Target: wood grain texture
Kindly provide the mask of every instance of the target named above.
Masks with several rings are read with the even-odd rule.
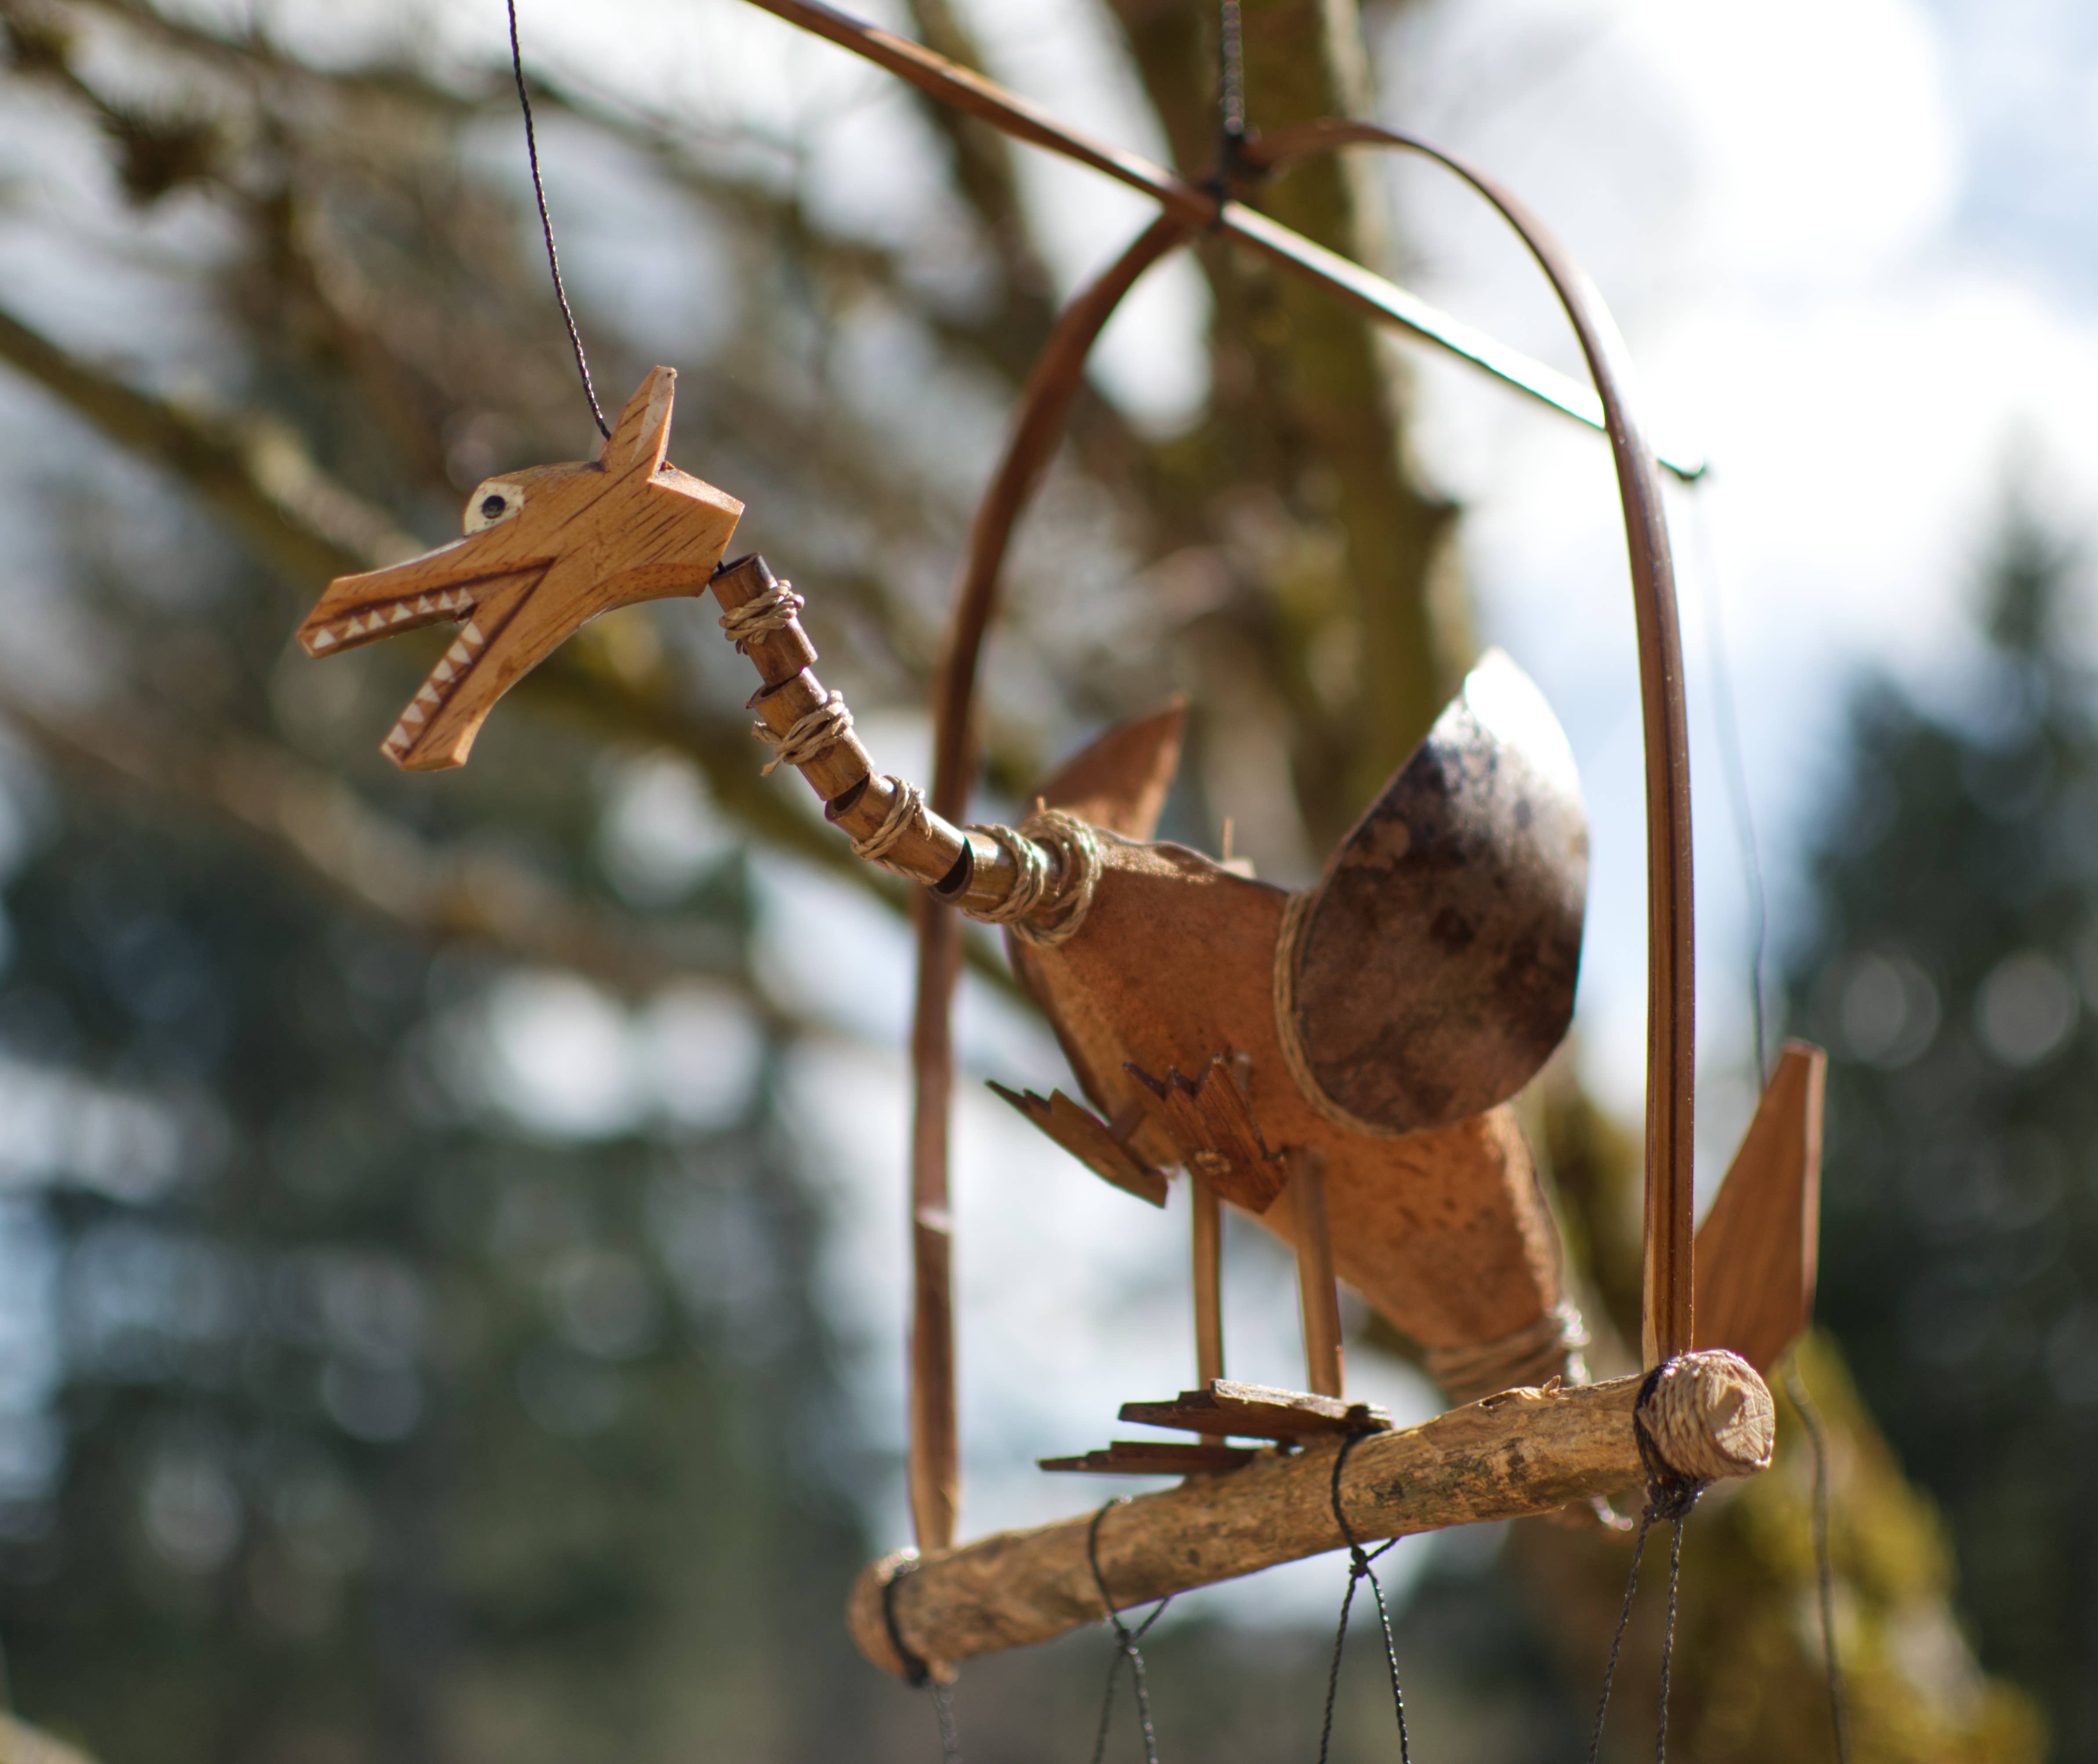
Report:
[[[1090,1101],[1108,1120],[1157,1095],[1130,1073],[1205,1072],[1222,1051],[1239,1055],[1249,1115],[1265,1148],[1310,1148],[1322,1154],[1336,1270],[1405,1334],[1427,1346],[1464,1346],[1497,1341],[1536,1323],[1560,1301],[1558,1246],[1521,1132],[1510,1111],[1493,1110],[1445,1128],[1391,1138],[1366,1138],[1336,1127],[1297,1090],[1278,1043],[1271,992],[1275,943],[1287,896],[1183,847],[1113,844],[1107,848],[1106,865],[1085,930],[1070,942],[1045,950],[1007,942],[1016,969],[1049,1018]],[[1170,1134],[1139,1130],[1130,1140],[1155,1165],[1180,1161]],[[1288,1208],[1270,1206],[1257,1215],[1264,1226],[1294,1246]]]
[[[1138,1099],[1148,1107],[1175,1147],[1177,1161],[1196,1179],[1249,1211],[1263,1213],[1281,1193],[1289,1177],[1280,1152],[1268,1149],[1251,1112],[1232,1060],[1221,1052],[1197,1068],[1192,1079],[1176,1067],[1167,1067],[1163,1078],[1153,1077],[1134,1063],[1125,1063],[1125,1074],[1140,1087]]]
[[[1242,1468],[1255,1458],[1255,1450],[1206,1441],[1195,1442],[1113,1441],[1108,1447],[1074,1455],[1038,1459],[1038,1468],[1047,1472],[1160,1477],[1205,1474]]]
[[[1202,1389],[1183,1392],[1171,1402],[1132,1402],[1121,1405],[1118,1417],[1124,1421],[1225,1437],[1247,1437],[1276,1441],[1296,1441],[1328,1435],[1390,1430],[1391,1420],[1385,1411],[1362,1402],[1351,1403],[1331,1394],[1288,1390],[1219,1379],[1205,1382]]]
[[[1809,1043],[1790,1040],[1785,1046],[1742,1143],[1698,1231],[1695,1244],[1698,1305],[1694,1332],[1698,1346],[1727,1348],[1765,1374],[1811,1323],[1817,1272],[1825,1052]]]
[[[395,566],[334,579],[296,634],[309,655],[324,656],[441,621],[457,624],[460,632],[403,711],[381,749],[404,770],[434,770],[463,765],[483,722],[503,695],[590,619],[608,610],[652,599],[703,593],[744,510],[741,502],[665,463],[674,402],[675,371],[656,367],[630,400],[596,460],[527,467],[485,480],[467,501],[464,538]]]
[[[1355,1536],[1366,1541],[1539,1512],[1643,1484],[1646,1477],[1632,1421],[1640,1377],[1577,1389],[1508,1391],[1409,1428],[1366,1438],[1351,1448],[1341,1481],[1342,1509]],[[1098,1530],[1100,1573],[1120,1609],[1341,1547],[1329,1493],[1339,1440],[1327,1440],[1288,1455],[1264,1452],[1244,1469],[1139,1497],[1106,1516]],[[1091,1515],[1032,1529],[1003,1533],[920,1560],[897,1581],[893,1604],[898,1634],[915,1655],[946,1668],[971,1657],[1048,1639],[1104,1616],[1086,1552]],[[1767,1466],[1771,1443],[1770,1395],[1753,1371],[1732,1354],[1692,1354],[1657,1388],[1647,1411],[1649,1433],[1712,1476],[1743,1477]],[[906,1564],[892,1556],[862,1572],[848,1602],[849,1625],[863,1654],[893,1674],[904,1670],[882,1617],[882,1585]]]
[[[1166,1205],[1170,1187],[1164,1174],[1135,1155],[1108,1123],[1101,1121],[1059,1090],[1046,1099],[1032,1091],[1016,1092],[994,1082],[988,1086],[1062,1147],[1108,1183],[1160,1209]]]
[[[1328,858],[1292,950],[1293,1024],[1312,1082],[1341,1109],[1375,1126],[1398,1131],[1448,1125],[1508,1099],[1537,1072],[1563,1038],[1572,1018],[1586,906],[1587,832],[1574,754],[1540,692],[1503,653],[1493,651],[1470,672],[1460,692]]]
[[[1307,1390],[1336,1400],[1342,1397],[1345,1387],[1338,1294],[1323,1182],[1323,1159],[1316,1151],[1306,1150],[1292,1158],[1288,1193],[1295,1249]]]

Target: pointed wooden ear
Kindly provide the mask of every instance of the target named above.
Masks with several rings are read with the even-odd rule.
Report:
[[[1767,1372],[1811,1321],[1817,1272],[1822,1127],[1826,1055],[1811,1043],[1788,1042],[1731,1168],[1694,1240],[1695,1344],[1732,1349],[1761,1373]]]
[[[1178,696],[1164,710],[1112,727],[1065,763],[1038,792],[1049,806],[1065,810],[1091,824],[1133,840],[1151,839],[1178,766],[1184,735],[1187,700]]]
[[[636,470],[652,474],[663,464],[671,424],[676,370],[660,366],[653,368],[627,403],[600,450],[598,462],[610,473],[619,476]]]

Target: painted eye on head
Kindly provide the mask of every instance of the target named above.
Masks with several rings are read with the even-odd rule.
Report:
[[[463,529],[469,535],[513,517],[522,510],[525,498],[524,490],[516,485],[491,479],[478,487],[467,502]]]

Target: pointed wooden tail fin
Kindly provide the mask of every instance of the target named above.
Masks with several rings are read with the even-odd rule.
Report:
[[[1816,1281],[1825,1052],[1809,1043],[1788,1041],[1745,1137],[1695,1240],[1696,1345],[1732,1349],[1760,1373],[1767,1371],[1809,1324]]]

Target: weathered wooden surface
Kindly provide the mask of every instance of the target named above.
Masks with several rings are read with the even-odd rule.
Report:
[[[1323,1174],[1323,1159],[1316,1151],[1299,1152],[1292,1161],[1289,1199],[1296,1255],[1306,1386],[1310,1391],[1332,1398],[1341,1399],[1345,1388],[1338,1295]]]
[[[1045,1099],[1034,1091],[1016,1092],[993,1081],[988,1086],[1065,1150],[1112,1185],[1162,1209],[1166,1205],[1170,1187],[1165,1175],[1135,1155],[1113,1128],[1058,1090]]]
[[[388,757],[405,769],[428,771],[463,765],[482,722],[505,691],[598,613],[646,599],[703,593],[744,510],[738,500],[665,463],[675,388],[673,369],[654,368],[627,404],[596,460],[528,467],[485,480],[468,500],[463,539],[391,568],[335,578],[297,634],[307,652],[318,657],[443,620],[459,625],[459,634],[428,675],[382,745]]]
[[[1339,1108],[1376,1128],[1401,1131],[1448,1125],[1505,1100],[1532,1077],[1563,1038],[1571,1019],[1580,959],[1587,882],[1587,828],[1573,753],[1538,690],[1505,656],[1493,651],[1476,667],[1429,733],[1336,849],[1302,917],[1292,952],[1293,1025],[1312,1083]]]
[[[1295,1441],[1332,1434],[1390,1430],[1389,1416],[1380,1408],[1320,1393],[1295,1391],[1220,1380],[1205,1380],[1201,1389],[1183,1392],[1172,1402],[1131,1402],[1122,1404],[1118,1417],[1124,1421],[1221,1436]]]
[[[1108,1119],[1152,1095],[1123,1068],[1132,1061],[1148,1073],[1201,1071],[1226,1048],[1244,1055],[1249,1108],[1265,1143],[1321,1152],[1336,1272],[1408,1336],[1428,1347],[1493,1342],[1538,1322],[1560,1302],[1559,1251],[1518,1125],[1505,1108],[1444,1128],[1389,1139],[1365,1137],[1339,1128],[1297,1090],[1278,1044],[1271,982],[1276,934],[1288,897],[1279,889],[1234,875],[1203,855],[1174,845],[1113,845],[1085,932],[1050,950],[1009,944],[1017,970],[1046,1011],[1090,1100]],[[1179,1147],[1153,1122],[1132,1134],[1131,1143],[1157,1165],[1179,1162]],[[1268,1206],[1260,1222],[1294,1246],[1288,1207]]]
[[[1113,1441],[1108,1447],[1073,1456],[1038,1459],[1038,1468],[1048,1472],[1152,1476],[1177,1476],[1210,1473],[1242,1468],[1256,1456],[1254,1450],[1205,1440],[1199,1442]]]
[[[1728,1348],[1765,1373],[1811,1323],[1817,1270],[1823,1108],[1827,1055],[1811,1043],[1787,1042],[1750,1126],[1695,1239],[1697,1301],[1693,1333],[1698,1346]]]
[[[1438,1416],[1419,1427],[1367,1437],[1351,1447],[1341,1481],[1342,1510],[1358,1539],[1380,1538],[1543,1512],[1645,1481],[1632,1415],[1642,1380],[1635,1377],[1573,1389],[1510,1391]],[[913,1654],[938,1666],[1046,1639],[1104,1617],[1086,1549],[1091,1514],[1036,1529],[997,1534],[917,1561],[892,1556],[863,1570],[849,1597],[849,1624],[869,1660],[899,1675],[908,1670],[892,1643],[884,1614],[884,1583],[906,1567],[890,1596],[898,1634]],[[1288,1455],[1265,1452],[1244,1469],[1140,1497],[1108,1515],[1098,1529],[1100,1576],[1122,1609],[1341,1546],[1329,1494],[1337,1439]],[[1748,1475],[1767,1464],[1773,1439],[1770,1395],[1753,1371],[1732,1354],[1702,1353],[1686,1357],[1659,1384],[1648,1409],[1649,1430],[1679,1471],[1708,1477]]]

